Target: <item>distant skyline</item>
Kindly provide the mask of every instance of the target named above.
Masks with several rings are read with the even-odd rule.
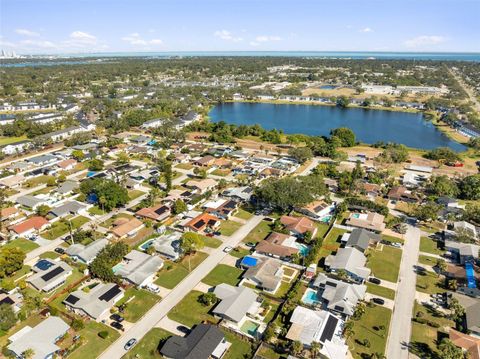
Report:
[[[480,27],[478,19],[480,12],[480,0],[331,0],[327,1],[301,0],[294,1],[274,0],[114,0],[0,0],[0,49],[25,54],[45,54],[111,52],[250,51],[356,51],[439,52],[480,52]]]

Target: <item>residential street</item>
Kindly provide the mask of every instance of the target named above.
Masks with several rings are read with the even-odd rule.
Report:
[[[144,317],[129,329],[124,332],[117,341],[112,344],[108,349],[98,357],[104,359],[121,358],[125,353],[124,346],[127,341],[132,338],[139,340],[152,328],[158,326],[157,324],[167,315],[169,311],[185,297],[204,277],[220,263],[227,254],[222,250],[227,246],[236,247],[240,242],[263,218],[263,216],[253,216],[245,225],[240,228],[219,247],[215,250],[192,272],[181,282],[164,298],[147,312]]]
[[[394,308],[390,327],[390,331],[387,343],[386,355],[388,359],[408,359],[409,355],[408,348],[411,332],[411,318],[414,302],[416,290],[416,278],[415,267],[418,261],[421,231],[417,228],[409,225],[407,233],[405,235],[405,243],[403,249],[403,253],[400,267],[398,287],[396,295]]]

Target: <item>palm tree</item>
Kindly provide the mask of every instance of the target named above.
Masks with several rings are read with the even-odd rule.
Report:
[[[387,357],[384,354],[377,352],[371,354],[370,359],[384,359]]]
[[[33,357],[35,353],[33,349],[29,348],[30,349],[27,349],[23,352],[21,354],[24,359],[28,359],[33,358]]]
[[[321,347],[319,342],[314,341],[311,343],[311,347],[310,349],[313,358],[316,358],[316,356],[320,351]]]
[[[102,209],[103,213],[104,215],[105,213],[105,208],[106,198],[103,196],[101,196],[98,200],[99,203]]]
[[[73,228],[72,224],[70,220],[65,218],[63,218],[59,221],[63,224],[67,225],[68,227],[70,238],[72,242],[72,246],[74,243],[73,232]]]

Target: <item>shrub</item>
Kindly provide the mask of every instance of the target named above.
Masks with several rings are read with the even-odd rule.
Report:
[[[109,335],[108,331],[100,331],[98,334],[99,337],[103,339],[106,339]]]

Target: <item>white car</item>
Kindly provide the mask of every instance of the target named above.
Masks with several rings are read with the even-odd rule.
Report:
[[[153,293],[158,294],[160,292],[160,288],[156,285],[154,284],[148,284],[150,285],[146,285],[144,288],[149,291]]]
[[[230,246],[226,246],[228,247],[225,247],[223,251],[226,253],[228,253],[232,251],[234,249]]]

